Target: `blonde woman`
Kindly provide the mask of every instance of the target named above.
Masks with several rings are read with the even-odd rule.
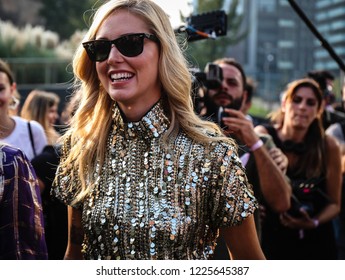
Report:
[[[34,120],[42,125],[46,134],[48,142],[48,145],[52,145],[56,144],[57,140],[59,139],[60,135],[54,127],[59,116],[58,111],[58,107],[60,100],[59,96],[56,93],[39,90],[32,90],[28,95],[23,105],[21,112],[21,117],[27,120]]]
[[[178,45],[168,17],[158,5],[149,0],[112,0],[100,7],[95,15],[91,26],[75,55],[73,63],[74,71],[82,93],[80,105],[72,119],[70,128],[65,135],[61,163],[58,169],[54,190],[56,196],[69,204],[69,239],[65,259],[211,259],[219,232],[224,236],[234,259],[263,259],[252,215],[257,206],[238,156],[234,142],[224,137],[214,124],[202,121],[195,115],[190,94],[191,79],[186,62]]]

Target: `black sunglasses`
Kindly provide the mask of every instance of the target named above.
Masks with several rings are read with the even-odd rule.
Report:
[[[156,42],[159,42],[158,38],[154,35],[145,33],[136,33],[134,34],[124,35],[114,40],[106,40],[104,39],[88,41],[83,43],[83,47],[84,47],[91,61],[96,61],[100,62],[107,59],[111,50],[113,43],[121,54],[127,57],[134,57],[139,55],[143,52],[144,40],[146,38]]]

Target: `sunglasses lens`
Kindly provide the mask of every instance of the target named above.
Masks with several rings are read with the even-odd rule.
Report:
[[[83,45],[91,61],[104,61],[108,57],[111,47],[111,43],[108,41],[96,40],[98,41],[95,41],[83,43]]]
[[[111,47],[111,46],[110,42],[106,41],[95,41],[93,46],[94,48],[94,60],[97,61],[102,61],[106,60],[109,55]]]
[[[133,35],[129,35],[121,37],[122,38],[117,39],[115,44],[118,50],[125,56],[129,57],[133,57],[137,56],[141,54],[143,50],[143,47],[144,35],[134,34]]]
[[[114,44],[119,52],[123,55],[127,57],[134,57],[140,55],[143,51],[144,43],[144,39],[147,38],[153,41],[158,42],[157,38],[153,35],[141,33],[137,33],[139,34],[135,34],[125,35],[112,41],[104,40],[96,40],[83,43],[83,45],[91,61],[96,61],[100,62],[107,59],[111,50],[111,46]]]

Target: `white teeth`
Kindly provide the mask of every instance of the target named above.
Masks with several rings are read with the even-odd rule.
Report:
[[[116,80],[125,80],[131,78],[133,75],[129,73],[125,72],[126,73],[116,73],[111,75],[110,77],[113,81]]]

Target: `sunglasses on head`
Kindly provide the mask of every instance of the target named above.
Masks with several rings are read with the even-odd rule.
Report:
[[[146,38],[155,42],[159,42],[158,38],[154,35],[145,33],[136,33],[134,34],[124,35],[114,40],[109,40],[103,39],[88,41],[83,43],[83,47],[84,47],[91,61],[96,61],[100,62],[106,60],[110,53],[112,45],[114,44],[119,52],[123,55],[127,57],[134,57],[140,55],[143,51],[144,43],[144,39]]]

